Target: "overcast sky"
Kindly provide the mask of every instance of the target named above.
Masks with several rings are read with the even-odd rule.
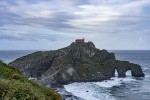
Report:
[[[76,39],[84,37],[86,41],[93,41],[97,48],[101,49],[105,49],[114,50],[121,49],[125,50],[150,49],[150,0],[0,0],[0,50],[49,50],[61,48],[67,46]]]

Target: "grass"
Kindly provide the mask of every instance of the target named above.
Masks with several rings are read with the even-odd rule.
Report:
[[[88,59],[84,57],[80,57],[82,58],[78,59],[77,63],[73,64],[75,69],[77,70],[75,71],[78,71],[80,77],[84,77],[86,74],[86,78],[87,78],[91,79],[93,76],[93,74],[96,74],[98,72],[104,73],[108,73],[112,72],[114,68],[113,67],[114,59],[109,59],[102,63],[100,62],[92,61],[92,59],[90,58]]]
[[[0,61],[0,100],[62,100],[61,96],[58,94],[53,90],[49,88],[47,88],[42,85],[41,85],[34,81],[29,80],[24,76],[17,70],[9,66],[8,66]]]

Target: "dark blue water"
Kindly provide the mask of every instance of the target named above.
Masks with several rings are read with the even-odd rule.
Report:
[[[114,87],[115,91],[113,89],[112,93],[115,97],[116,96],[122,100],[150,100],[150,50],[137,50],[135,51],[113,51],[116,55],[116,59],[122,60],[126,60],[131,62],[134,63],[141,65],[141,66],[143,70],[146,75],[145,78],[136,78],[134,82],[133,80],[132,82],[126,83],[117,89],[115,88]]]
[[[127,72],[127,77],[125,78],[116,78],[118,77],[113,78],[113,80],[101,82],[96,82],[78,83],[74,83],[67,85],[65,85],[65,89],[70,92],[76,96],[84,99],[85,100],[150,100],[150,51],[118,51],[114,50],[116,51],[111,51],[109,52],[114,52],[116,56],[116,59],[122,60],[126,60],[132,62],[132,63],[136,63],[141,65],[143,70],[146,75],[145,78],[136,78],[132,77],[130,72]],[[8,63],[16,59],[17,58],[33,52],[35,51],[13,51],[9,50],[11,51],[0,51],[0,59],[7,63]],[[89,92],[86,92],[87,91]]]

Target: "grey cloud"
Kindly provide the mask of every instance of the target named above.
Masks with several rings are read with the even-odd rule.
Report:
[[[69,28],[73,28],[72,25],[71,25],[67,23],[66,23],[69,19],[73,19],[75,17],[72,15],[68,14],[64,12],[56,12],[55,11],[54,16],[53,18],[46,18],[48,19],[44,18],[46,19],[41,18],[37,18],[31,19],[33,18],[29,19],[23,19],[26,21],[23,23],[27,23],[30,24],[28,23],[36,25],[41,25],[41,26],[49,28],[49,29],[57,31],[58,30]]]
[[[22,13],[16,13],[9,11],[9,10],[5,5],[5,7],[0,7],[0,14],[1,12],[0,19],[1,19],[0,22],[0,26],[11,25],[24,25],[33,26],[33,24],[35,28],[36,26],[36,25],[45,27],[49,28],[53,30],[56,30],[64,28],[73,28],[70,24],[66,23],[68,21],[66,20],[72,19],[75,17],[71,14],[67,12],[65,12],[57,11],[53,12],[53,17],[51,18],[26,18],[22,17],[22,14],[21,16]],[[4,10],[3,8],[4,8],[6,9]],[[10,7],[11,9],[11,6]]]
[[[61,39],[63,36],[59,34],[46,34],[42,33],[28,34],[15,35],[11,34],[1,33],[0,36],[0,40],[13,40],[17,41],[15,40],[24,41],[38,41],[42,39],[45,40],[54,41],[52,42],[59,40],[57,39]]]
[[[19,37],[12,35],[8,34],[10,35],[6,34],[2,34],[1,32],[0,36],[0,40],[21,40],[21,41],[25,39],[21,37]]]
[[[1,21],[0,19],[0,26],[8,25],[12,24],[16,24],[20,22],[21,20],[21,16],[18,15],[7,11],[4,11],[0,10],[0,15],[1,13],[0,17]]]
[[[143,13],[142,13],[135,15],[131,13],[130,14],[126,13],[120,16],[113,16],[112,20],[104,22],[99,22],[99,23],[95,25],[90,25],[93,24],[89,22],[88,17],[90,17],[85,15],[83,16],[76,15],[72,12],[78,11],[77,12],[81,10],[80,8],[79,10],[79,5],[89,5],[87,6],[94,5],[97,1],[100,7],[102,3],[106,2],[110,4],[110,3],[114,1],[109,2],[109,0],[94,0],[92,3],[92,0],[76,0],[75,5],[74,3],[73,8],[75,10],[68,9],[67,11],[57,5],[64,5],[62,4],[52,4],[57,2],[53,2],[55,1],[59,2],[59,0],[31,0],[27,0],[28,4],[38,4],[42,2],[43,3],[48,3],[50,4],[48,9],[52,10],[52,17],[48,18],[44,18],[34,17],[36,18],[24,17],[21,12],[16,13],[9,10],[8,8],[12,8],[10,7],[19,4],[15,2],[19,1],[17,0],[1,0],[9,5],[5,6],[4,5],[0,7],[0,14],[1,12],[0,19],[0,39],[17,40],[23,40],[36,41],[42,39],[44,39],[52,41],[56,41],[60,39],[61,38],[65,38],[66,34],[70,35],[70,33],[74,33],[77,38],[78,34],[82,34],[81,35],[87,34],[86,37],[90,36],[90,34],[94,34],[98,36],[101,36],[98,34],[115,34],[113,35],[120,34],[139,34],[139,32],[141,32],[148,33],[148,29],[150,25],[150,19],[149,10]],[[87,18],[86,21],[90,24],[76,25],[78,26],[71,25],[75,23],[70,22],[70,20],[82,20],[82,18]],[[48,30],[49,34],[44,34],[43,30]],[[107,13],[113,13],[116,11],[112,11],[112,9],[109,10],[111,11]],[[11,26],[15,26],[14,28],[10,28]],[[91,12],[86,12],[90,15]],[[15,36],[15,34],[17,34],[20,36]],[[29,7],[26,4],[25,7]],[[142,30],[145,28],[145,31]],[[56,34],[56,33],[60,33],[61,34]],[[93,15],[94,17],[97,15]],[[23,28],[26,27],[28,28]],[[22,34],[19,33],[21,32]]]

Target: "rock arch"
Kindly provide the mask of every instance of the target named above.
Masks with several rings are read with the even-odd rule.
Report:
[[[114,67],[116,71],[117,69],[118,77],[126,77],[126,73],[129,69],[131,71],[131,75],[135,77],[144,77],[145,75],[142,70],[140,65],[136,64],[130,63],[127,61],[118,61],[115,63],[115,67]]]

